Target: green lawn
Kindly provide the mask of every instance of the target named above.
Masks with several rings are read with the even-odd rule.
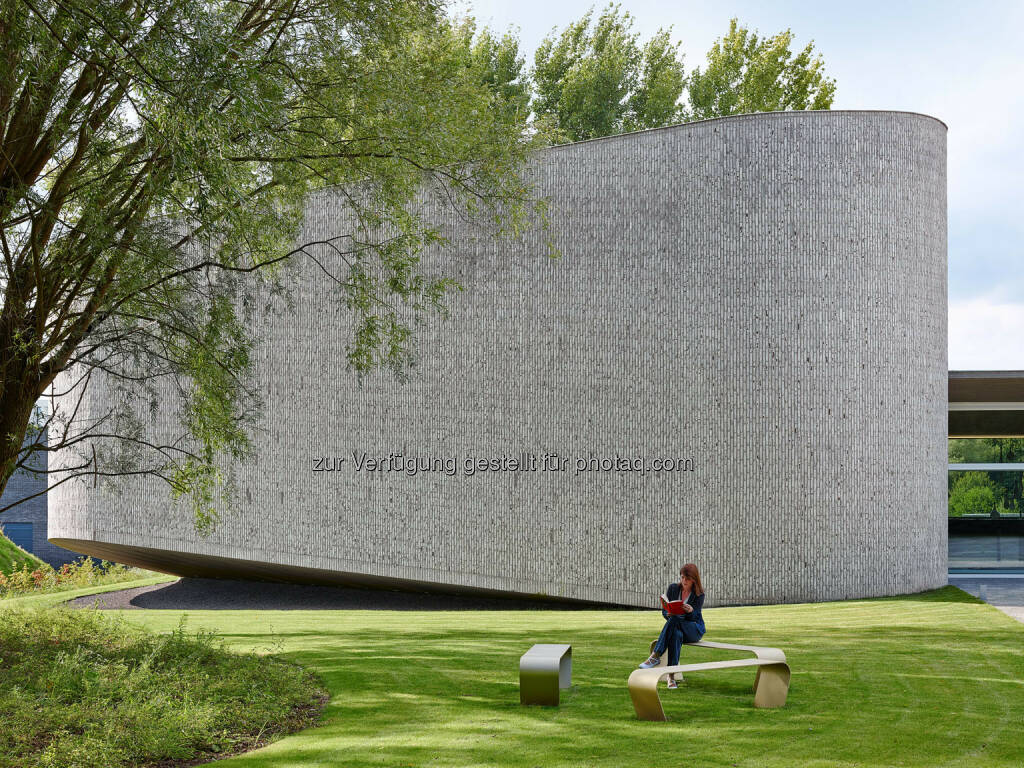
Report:
[[[918,596],[824,604],[712,609],[705,612],[710,640],[783,647],[794,670],[788,704],[781,711],[752,708],[752,668],[692,675],[678,690],[662,692],[669,723],[636,721],[626,687],[627,676],[643,658],[662,621],[659,612],[499,612],[251,611],[189,612],[186,626],[217,630],[236,648],[279,653],[318,672],[333,695],[322,726],[292,735],[262,750],[218,763],[226,768],[313,766],[691,766],[1014,766],[1024,764],[1024,626],[952,587]],[[573,689],[564,693],[561,708],[522,708],[518,702],[518,657],[535,642],[570,642],[573,646]],[[126,617],[161,632],[177,627],[181,611],[131,611]],[[684,648],[684,659],[728,658],[730,653]]]

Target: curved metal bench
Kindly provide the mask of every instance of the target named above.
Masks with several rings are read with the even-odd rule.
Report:
[[[786,702],[791,673],[782,649],[701,641],[696,643],[685,643],[684,647],[700,647],[751,652],[756,658],[668,666],[664,654],[658,667],[634,670],[629,677],[628,684],[631,697],[638,718],[646,720],[659,721],[667,720],[659,696],[657,687],[660,680],[672,675],[680,679],[679,673],[685,673],[750,666],[757,667],[754,685],[754,706],[764,708],[783,707]],[[657,641],[651,643],[652,652]]]

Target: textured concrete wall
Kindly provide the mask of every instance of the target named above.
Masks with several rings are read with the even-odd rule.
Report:
[[[32,523],[32,554],[55,567],[71,562],[78,558],[79,554],[57,546],[48,541],[48,515],[47,494],[35,495],[47,488],[47,475],[33,473],[19,469],[11,476],[0,499],[0,509],[18,501],[22,502],[0,514],[0,523]],[[29,459],[30,467],[46,470],[46,454],[37,452]],[[47,439],[44,431],[42,441]]]
[[[193,534],[185,509],[166,502],[158,485],[128,481],[118,500],[71,482],[51,494],[51,533],[86,551],[116,552],[178,572],[275,572],[275,568],[310,568],[310,574],[451,585],[647,606],[686,560],[702,566],[710,604],[810,601],[919,591],[946,583],[946,230],[945,125],[924,115],[886,112],[767,113],[685,125],[552,148],[534,166],[539,189],[550,198],[554,241],[564,256],[549,260],[538,232],[517,243],[489,239],[443,211],[436,212],[453,245],[426,255],[429,269],[458,278],[467,290],[452,297],[450,320],[433,319],[419,334],[421,361],[405,385],[379,373],[359,388],[343,362],[351,328],[331,284],[311,262],[299,264],[297,310],[266,325],[257,355],[260,383],[269,404],[254,459],[235,468],[242,508],[206,540]],[[354,469],[353,453],[464,458],[554,454],[571,460],[566,471],[503,471],[407,474]],[[575,471],[575,457],[690,458],[692,472]],[[325,193],[309,202],[305,236],[324,237],[348,231],[335,197]],[[316,457],[346,457],[338,472],[313,472]]]

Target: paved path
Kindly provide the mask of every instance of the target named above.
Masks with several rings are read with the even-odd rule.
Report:
[[[1024,573],[1012,574],[993,573],[989,574],[950,574],[948,583],[984,600],[1005,613],[1019,621],[1024,622]]]

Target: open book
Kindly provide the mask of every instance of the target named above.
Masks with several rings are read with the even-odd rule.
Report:
[[[668,601],[666,594],[663,594],[659,596],[663,609],[672,615],[684,615],[688,612],[682,607],[687,603],[683,600]]]

